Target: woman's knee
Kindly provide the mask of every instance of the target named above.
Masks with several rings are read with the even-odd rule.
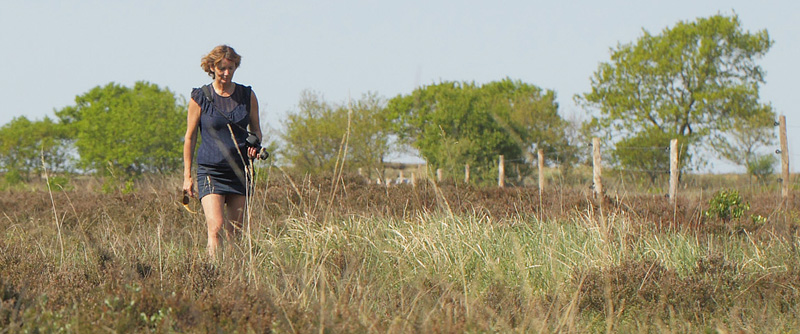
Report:
[[[209,223],[208,226],[208,233],[209,237],[216,237],[220,232],[223,228],[223,224],[222,223],[216,224]]]
[[[229,220],[237,222],[241,222],[243,218],[244,211],[246,203],[246,197],[242,195],[229,195],[226,199],[227,211],[227,216]]]

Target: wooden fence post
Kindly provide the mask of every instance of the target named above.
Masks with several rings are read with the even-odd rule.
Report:
[[[438,168],[436,172],[437,179],[437,183],[441,183],[443,178],[443,170],[440,168]]]
[[[499,167],[498,178],[498,186],[502,188],[503,186],[504,188],[505,180],[505,168],[504,155],[500,155],[499,158],[499,164],[498,169]]]
[[[411,175],[411,183],[414,188],[417,184],[417,182],[416,173],[412,172]]]
[[[467,164],[465,166],[465,178],[464,180],[465,184],[468,184],[470,179],[470,166],[471,165]]]
[[[673,138],[670,142],[670,168],[669,191],[669,200],[671,204],[675,204],[677,199],[678,177],[678,140]]]
[[[545,184],[544,173],[544,157],[543,150],[539,148],[538,153],[538,178],[539,194],[541,198]]]
[[[595,137],[592,141],[593,151],[593,186],[595,198],[602,200],[603,198],[603,189],[601,180],[601,176],[602,172],[601,165],[600,139]]]
[[[782,189],[781,193],[782,197],[782,200],[785,205],[788,205],[789,201],[789,187],[790,183],[789,164],[789,157],[786,127],[786,119],[783,115],[779,117],[779,132],[781,149],[782,171],[782,181],[781,185]]]

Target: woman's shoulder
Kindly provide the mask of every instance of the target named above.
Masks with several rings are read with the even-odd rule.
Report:
[[[202,91],[207,88],[211,88],[212,83],[206,83],[208,84],[204,84],[197,87],[192,88],[192,93],[194,93],[197,91]]]
[[[252,89],[252,87],[251,86],[238,83],[235,83],[237,91],[238,90],[247,91],[251,91]]]
[[[199,88],[192,88],[191,93],[190,95],[192,100],[193,100],[199,104],[201,101],[204,95],[202,91],[202,87],[197,87]]]
[[[191,98],[192,99],[199,104],[206,95],[206,91],[205,88],[210,86],[208,85],[202,85],[202,86],[194,88],[192,88],[191,95],[190,94]]]
[[[252,91],[252,87],[248,85],[244,85],[239,83],[236,83],[236,87],[235,92],[238,94],[240,94],[245,97],[249,97],[251,95]]]

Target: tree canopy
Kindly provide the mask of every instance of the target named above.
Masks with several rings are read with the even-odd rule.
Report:
[[[283,154],[296,170],[309,173],[334,172],[337,163],[346,163],[344,170],[352,171],[360,166],[369,173],[377,172],[383,177],[383,160],[392,150],[390,136],[384,113],[385,109],[385,101],[374,93],[364,94],[359,100],[340,105],[329,104],[320,94],[305,90],[301,96],[297,111],[289,113],[284,123],[284,131],[281,136],[285,144]]]
[[[646,146],[654,144],[666,147],[670,138],[680,138],[685,146],[708,143],[707,138],[724,138],[727,131],[732,129],[736,121],[749,119],[757,115],[756,119],[773,117],[772,108],[759,102],[759,84],[764,83],[764,72],[756,63],[773,45],[766,30],[753,33],[743,31],[738,16],[717,15],[690,22],[680,22],[656,35],[646,32],[634,43],[618,45],[612,52],[610,62],[601,63],[591,80],[592,91],[575,98],[588,109],[600,112],[586,126],[603,135],[617,138],[626,146]],[[680,156],[684,161],[688,156],[684,154]]]
[[[147,172],[165,172],[174,170],[180,167],[182,159],[182,143],[185,126],[186,108],[184,104],[178,103],[173,93],[167,89],[161,89],[157,85],[145,82],[136,82],[132,88],[110,83],[103,87],[97,86],[86,93],[76,97],[76,105],[66,107],[56,112],[56,115],[68,130],[79,155],[79,164],[82,168],[103,173],[109,168],[120,169],[132,174]]]
[[[419,88],[410,94],[398,96],[390,100],[388,105],[389,115],[398,138],[416,148],[432,167],[446,169],[456,173],[463,170],[463,164],[469,164],[478,180],[493,178],[498,155],[504,155],[508,161],[520,161],[531,160],[533,149],[544,149],[551,158],[569,151],[562,149],[567,145],[564,134],[567,123],[559,116],[554,91],[546,91],[533,85],[506,78],[500,81],[479,85],[463,82],[446,82]]]
[[[15,118],[10,122],[0,127],[0,167],[7,172],[17,173],[23,178],[29,178],[31,173],[41,168],[43,163],[47,164],[48,169],[58,171],[65,171],[69,169],[69,140],[61,127],[49,118],[45,118],[40,121],[32,121],[23,116]]]

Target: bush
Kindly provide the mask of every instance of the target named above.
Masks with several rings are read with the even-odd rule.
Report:
[[[762,155],[747,161],[747,173],[752,176],[756,177],[757,181],[762,182],[766,182],[768,177],[774,173],[774,167],[777,162],[777,158],[771,155],[767,154],[768,155]]]
[[[5,174],[3,180],[4,178],[5,183],[9,185],[16,185],[22,183],[24,180],[19,170],[15,169],[11,169]]]
[[[65,176],[50,176],[48,180],[49,189],[54,191],[71,190],[72,186],[69,183],[69,178]]]
[[[750,209],[749,204],[745,202],[737,190],[722,190],[715,193],[709,202],[709,207],[705,212],[705,216],[711,218],[717,218],[727,221],[733,218],[739,218],[743,216],[746,211]]]

